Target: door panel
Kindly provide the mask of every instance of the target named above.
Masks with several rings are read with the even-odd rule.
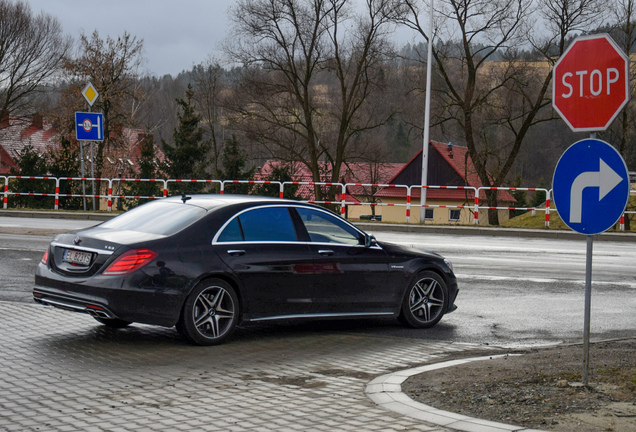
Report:
[[[246,319],[262,318],[294,314],[304,314],[311,310],[313,277],[313,257],[307,244],[299,241],[288,205],[270,205],[250,208],[239,213],[222,227],[213,244],[216,252],[240,280],[243,286],[242,295]]]
[[[365,313],[394,311],[400,300],[403,284],[401,273],[391,269],[390,264],[392,260],[380,246],[364,247],[365,235],[343,219],[327,211],[305,207],[296,207],[298,214],[307,231],[315,263],[314,296],[321,312],[326,313]]]
[[[262,244],[233,243],[231,244],[217,244],[213,247],[217,253],[236,275],[240,280],[244,288],[243,295],[246,315],[249,319],[283,315],[307,313],[311,307],[311,287],[313,283],[313,257],[306,243]]]
[[[317,303],[322,303],[323,312],[342,313],[367,312],[382,312],[393,311],[396,305],[401,301],[400,296],[405,282],[401,273],[390,268],[390,260],[386,253],[379,247],[371,247],[328,244],[311,244],[316,265],[315,284],[315,295]]]

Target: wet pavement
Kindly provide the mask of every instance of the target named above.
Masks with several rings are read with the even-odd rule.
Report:
[[[444,353],[471,350],[479,346],[348,333],[318,326],[315,331],[287,326],[261,329],[240,329],[227,344],[215,347],[189,346],[174,329],[139,325],[120,330],[112,330],[100,325],[87,315],[71,313],[33,304],[0,302],[0,431],[172,431],[176,430],[263,431],[333,430],[398,431],[444,431],[451,430],[393,412],[375,404],[365,393],[365,386],[375,377],[444,357]]]

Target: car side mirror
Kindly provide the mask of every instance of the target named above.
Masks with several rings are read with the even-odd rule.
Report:
[[[366,235],[365,238],[365,247],[371,247],[377,245],[377,241],[375,237],[372,235]]]

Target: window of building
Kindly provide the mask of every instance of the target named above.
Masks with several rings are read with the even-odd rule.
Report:
[[[458,209],[450,209],[449,212],[449,221],[459,221],[460,219],[460,210]]]

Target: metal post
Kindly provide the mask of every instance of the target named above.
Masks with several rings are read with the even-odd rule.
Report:
[[[430,0],[429,25],[428,51],[427,54],[427,73],[426,88],[425,111],[425,121],[423,135],[422,166],[421,179],[421,185],[424,186],[428,185],[427,178],[428,152],[430,137],[430,133],[431,89],[432,61],[433,31],[433,12],[434,0]],[[426,189],[421,187],[420,212],[420,223],[424,223],[425,219]]]
[[[591,291],[593,251],[593,236],[587,234],[586,266],[585,298],[584,311],[584,357],[583,361],[584,367],[582,377],[583,385],[588,386],[589,356],[590,330],[591,310]],[[591,140],[596,138],[596,133],[591,131],[590,136]]]
[[[92,194],[93,196],[92,200],[93,208],[93,212],[97,211],[96,210],[95,195],[95,182],[94,177],[95,179],[94,168],[94,160],[93,145],[93,141],[90,142],[91,162],[91,177],[93,178],[92,183]]]
[[[591,288],[592,268],[593,246],[593,236],[588,234],[587,239],[586,266],[585,302],[584,325],[584,356],[583,385],[588,386],[589,355],[590,331],[591,299]]]
[[[83,143],[84,142],[80,141],[80,152],[81,168],[82,186],[83,204],[83,210],[86,211],[86,200],[85,193],[86,195],[85,185],[85,181],[83,180],[85,177],[84,159],[83,150]]]

